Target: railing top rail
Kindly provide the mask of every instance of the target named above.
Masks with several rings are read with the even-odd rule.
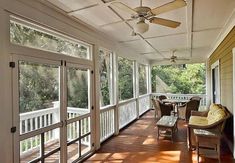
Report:
[[[39,116],[44,115],[55,112],[56,110],[56,108],[47,108],[45,109],[44,109],[33,111],[28,112],[24,113],[20,113],[21,120],[24,120],[22,119],[30,117],[34,115],[35,115]]]
[[[139,98],[143,98],[151,95],[152,94],[143,94],[145,95],[140,95]]]
[[[67,125],[74,122],[84,119],[90,117],[90,113],[86,113],[88,114],[81,115],[77,117],[71,118],[73,119],[68,119],[67,121]]]
[[[160,95],[173,96],[206,96],[206,94],[180,94],[166,93],[152,93],[152,95]]]
[[[100,110],[101,113],[104,112],[111,110],[116,108],[116,105],[107,105],[109,106],[102,107]]]
[[[121,101],[120,101],[118,105],[121,106],[131,102],[133,102],[137,100],[137,98],[132,98],[127,100]]]

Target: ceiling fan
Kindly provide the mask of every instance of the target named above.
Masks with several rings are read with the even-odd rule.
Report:
[[[148,7],[142,5],[142,0],[140,0],[140,6],[133,9],[125,4],[121,2],[113,2],[109,5],[112,7],[116,7],[122,10],[131,14],[131,19],[128,20],[138,19],[138,21],[134,27],[134,32],[142,34],[143,33],[149,30],[149,24],[145,23],[146,19],[147,20],[151,23],[157,24],[169,27],[174,28],[178,27],[181,23],[176,21],[166,19],[155,17],[157,15],[173,10],[186,6],[186,2],[183,0],[175,0],[173,1],[158,7],[152,9]]]
[[[168,60],[172,63],[176,63],[177,60],[185,60],[185,61],[190,59],[184,58],[178,58],[175,54],[176,51],[174,50],[172,50],[172,56],[170,58],[166,58],[163,60]]]

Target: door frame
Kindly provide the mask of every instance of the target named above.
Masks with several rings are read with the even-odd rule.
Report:
[[[62,144],[61,143],[63,139],[63,135],[62,130],[63,124],[62,120],[63,115],[62,108],[64,106],[60,105],[62,104],[63,94],[59,94],[60,108],[59,110],[60,114],[60,120],[57,122],[48,126],[37,129],[35,131],[31,131],[27,133],[20,135],[20,129],[19,131],[20,126],[19,105],[19,65],[19,61],[26,61],[34,63],[43,64],[55,65],[58,66],[59,75],[61,76],[63,72],[63,70],[61,70],[61,62],[59,61],[53,60],[49,60],[41,58],[34,57],[15,54],[12,54],[12,60],[15,64],[15,66],[12,72],[12,81],[13,107],[13,126],[17,127],[16,128],[16,131],[14,135],[14,162],[19,162],[20,158],[20,142],[21,140],[25,140],[28,138],[33,137],[42,133],[56,129],[59,129],[60,133],[59,139],[60,139],[59,145],[60,149],[59,151],[61,151],[63,147],[61,146]],[[64,156],[60,155],[60,160],[62,160]],[[63,82],[61,78],[59,80],[60,84],[61,83]],[[62,89],[63,84],[61,84],[60,85],[60,89]]]
[[[218,60],[212,64],[211,67],[211,93],[210,91],[211,95],[211,101],[213,104],[213,99],[214,95],[213,90],[213,69],[218,66],[218,89],[217,87],[218,91],[218,103],[221,103],[221,95],[220,97],[221,93],[220,78],[220,60]]]
[[[17,128],[13,138],[14,158],[14,162],[19,162],[20,158],[20,140],[21,140],[30,135],[34,136],[33,132],[38,133],[37,131],[33,131],[25,136],[20,135],[19,124],[20,124],[19,109],[19,96],[18,92],[19,92],[18,82],[19,76],[18,71],[19,73],[18,61],[22,60],[23,61],[28,61],[34,63],[56,65],[58,65],[59,69],[58,68],[59,74],[63,78],[59,78],[60,85],[60,89],[63,93],[59,93],[60,107],[60,121],[56,123],[46,127],[40,129],[41,132],[49,130],[57,129],[58,128],[60,132],[60,162],[67,162],[67,123],[71,123],[73,121],[80,120],[83,116],[78,117],[73,119],[67,120],[66,115],[67,117],[67,99],[66,101],[67,93],[67,88],[66,84],[67,84],[66,80],[67,76],[65,76],[67,68],[66,62],[68,64],[68,68],[70,64],[71,65],[81,69],[87,69],[89,73],[89,78],[88,83],[89,87],[88,94],[90,98],[88,102],[90,120],[90,149],[88,153],[84,154],[84,156],[88,154],[93,152],[95,148],[94,143],[95,134],[94,123],[95,125],[94,105],[94,79],[95,81],[94,74],[93,61],[86,60],[84,63],[84,59],[74,58],[74,57],[58,55],[54,53],[41,51],[42,50],[33,49],[26,47],[19,47],[20,49],[24,49],[24,53],[17,53],[15,51],[11,53],[11,61],[15,63],[15,67],[12,70],[12,86],[13,102],[12,100],[13,108],[13,125]],[[35,51],[40,55],[36,57],[35,53],[30,53]],[[80,157],[76,160],[82,159],[84,157]],[[16,48],[18,46],[12,45]],[[60,60],[61,58],[67,60]]]

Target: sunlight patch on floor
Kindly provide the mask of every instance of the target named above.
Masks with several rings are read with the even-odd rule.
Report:
[[[159,143],[158,142],[156,138],[157,137],[149,136],[144,140],[143,145],[151,145]]]

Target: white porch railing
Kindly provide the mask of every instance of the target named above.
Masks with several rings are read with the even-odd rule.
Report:
[[[141,115],[145,112],[150,109],[150,95],[142,95],[144,96],[140,96],[138,100],[139,106],[139,115]]]
[[[60,121],[59,106],[58,102],[54,102],[54,107],[20,114],[20,134],[22,134],[36,130],[45,127],[49,126]],[[105,108],[101,109],[100,114],[100,140],[101,142],[105,140],[111,136],[115,133],[115,124],[114,119],[116,106],[110,106]],[[119,114],[119,128],[122,128],[137,118],[137,112],[136,107],[137,103],[137,99],[132,99],[120,103],[118,108]],[[25,154],[29,153],[40,146],[40,136],[36,136],[29,139],[24,140],[20,142],[20,153]],[[67,136],[68,140],[73,140],[79,136],[79,122],[75,122],[68,125]],[[138,103],[140,111],[138,111],[142,114],[149,109],[150,103],[149,104],[150,95],[144,95],[139,98]],[[74,118],[80,115],[84,115],[88,113],[88,110],[78,108],[68,107],[67,114],[68,118]],[[81,125],[81,136],[89,132],[90,132],[90,117],[85,117],[80,121]],[[59,130],[53,130],[45,133],[46,142],[52,141],[59,140]],[[86,137],[82,139],[82,143],[87,146],[90,142],[90,137]]]
[[[115,130],[115,126],[114,117],[115,106],[108,106],[110,107],[106,107],[100,110],[100,142],[102,142],[114,134]]]
[[[60,121],[60,113],[58,102],[54,102],[54,107],[25,113],[21,113],[20,116],[20,134],[28,133],[29,132],[45,127],[49,126],[56,123]],[[79,126],[79,122],[75,122],[68,125],[67,140],[71,140],[79,137],[79,132],[83,135],[89,132],[90,132],[90,116],[85,116],[80,120],[81,126],[81,131],[79,131]],[[31,138],[24,140],[20,142],[20,154],[26,155],[27,153],[32,151],[40,146],[40,136],[36,136]],[[67,113],[68,119],[72,118],[89,113],[89,111],[85,109],[79,108],[68,107],[67,109]],[[59,130],[54,129],[56,130],[52,130],[45,133],[45,142],[47,143],[52,142],[56,140],[59,140]],[[87,145],[89,145],[90,141],[90,137],[89,136],[82,138],[82,144]]]
[[[170,99],[179,99],[188,100],[192,97],[194,96],[198,96],[201,97],[200,105],[200,109],[202,110],[205,109],[207,105],[206,94],[178,94],[164,93],[166,94],[162,93],[152,93],[152,98],[157,98],[161,95],[165,95],[166,96]]]
[[[124,101],[120,103],[118,108],[119,116],[119,129],[123,128],[124,127],[131,122],[137,118],[136,101],[136,99],[129,99],[131,100]]]

